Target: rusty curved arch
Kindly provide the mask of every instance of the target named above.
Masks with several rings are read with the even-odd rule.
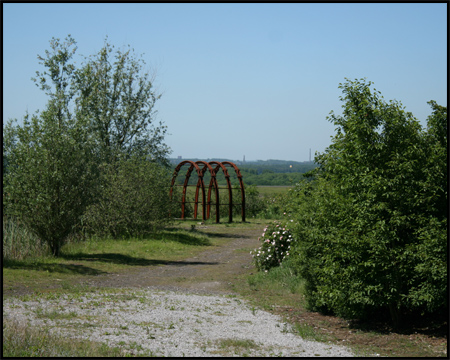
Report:
[[[242,174],[241,174],[239,169],[234,163],[226,161],[223,161],[222,164],[227,165],[229,165],[233,167],[235,171],[240,185],[241,193],[241,209],[242,221],[245,222],[245,195],[244,186],[242,178],[243,178]]]
[[[237,175],[240,184],[242,201],[241,205],[242,209],[242,221],[245,222],[245,195],[243,182],[241,173],[237,166],[234,163],[226,161],[222,162],[213,161],[209,162],[203,161],[198,161],[194,162],[189,160],[185,160],[178,164],[174,171],[169,192],[170,199],[172,199],[173,192],[173,188],[178,173],[183,166],[190,163],[190,166],[186,173],[185,180],[183,185],[182,202],[182,211],[181,218],[184,219],[187,187],[191,174],[194,169],[197,171],[198,179],[196,187],[194,211],[194,219],[197,219],[198,203],[198,196],[201,189],[202,193],[202,219],[206,221],[210,216],[211,194],[213,186],[215,191],[216,201],[216,222],[219,223],[220,215],[219,207],[220,203],[219,198],[219,192],[216,175],[218,170],[222,169],[226,178],[229,197],[229,222],[232,222],[232,191],[229,173],[225,165],[232,166]],[[205,193],[205,187],[203,177],[207,170],[211,173],[211,179],[208,188],[208,197],[206,202]],[[203,164],[202,168],[198,167]],[[215,168],[211,167],[215,164]]]
[[[170,199],[172,199],[173,189],[174,184],[179,171],[186,164],[190,164],[192,165],[188,168],[183,186],[182,199],[182,209],[181,218],[184,219],[186,198],[186,193],[189,180],[191,174],[194,168],[196,169],[198,176],[197,187],[202,187],[202,195],[203,219],[205,219],[205,192],[203,178],[203,172],[195,162],[189,160],[185,160],[178,164],[174,171],[170,188],[169,193]],[[197,218],[197,207],[195,207],[194,218]],[[198,198],[195,200],[198,201]]]
[[[203,220],[211,218],[210,217],[211,191],[213,185],[215,189],[216,203],[216,222],[219,222],[219,215],[217,210],[219,209],[219,200],[218,202],[219,197],[218,186],[216,178],[216,173],[212,167],[210,163],[203,161],[197,161],[194,163],[204,165],[202,170],[203,176],[207,168],[211,175],[210,183],[208,189],[207,205],[206,210],[203,204]],[[194,218],[196,218],[195,214],[197,213],[198,202],[196,199],[194,210]],[[198,199],[199,186],[197,185],[195,198]],[[205,198],[204,186],[203,184],[202,193],[203,198]],[[205,209],[206,211],[206,217],[205,214]]]
[[[215,165],[217,167],[213,170],[217,173],[218,169],[222,169],[223,172],[227,183],[227,187],[229,198],[229,205],[228,210],[229,218],[229,222],[232,222],[232,189],[230,180],[230,176],[225,165],[223,163],[215,161],[211,161],[210,164]],[[220,212],[219,207],[218,200],[216,200],[216,220],[218,215],[219,210]]]

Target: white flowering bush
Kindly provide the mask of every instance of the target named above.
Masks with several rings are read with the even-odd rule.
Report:
[[[253,258],[253,262],[259,271],[268,271],[269,269],[280,265],[284,259],[289,256],[292,242],[294,241],[290,230],[280,222],[277,221],[265,227],[261,237],[257,239],[261,241],[261,246],[258,248],[250,252]]]

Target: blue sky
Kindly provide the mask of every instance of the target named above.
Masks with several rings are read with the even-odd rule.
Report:
[[[95,54],[103,45],[105,37],[119,49],[129,44],[146,61],[149,70],[156,73],[155,86],[162,95],[156,106],[158,112],[156,121],[162,121],[168,128],[167,145],[173,150],[171,157],[196,158],[226,158],[234,160],[262,160],[271,159],[307,161],[310,153],[322,152],[330,145],[335,127],[325,119],[330,112],[341,113],[340,90],[337,86],[346,79],[368,78],[387,100],[397,99],[425,125],[430,108],[426,101],[435,100],[441,105],[447,106],[447,3],[305,4],[188,4],[114,3],[108,4],[70,3],[20,4],[8,3],[3,5],[3,121],[12,118],[22,119],[27,110],[32,113],[45,107],[47,99],[31,80],[37,70],[43,71],[37,60],[37,54],[44,54],[52,37],[64,39],[70,33],[78,43],[76,59],[79,64],[83,55]]]

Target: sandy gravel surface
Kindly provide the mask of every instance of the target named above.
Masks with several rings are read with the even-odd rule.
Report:
[[[119,346],[132,355],[140,354],[177,357],[186,356],[194,357],[227,356],[280,356],[301,357],[324,356],[328,357],[353,356],[347,348],[334,345],[305,340],[293,334],[290,326],[279,317],[252,307],[235,295],[210,295],[152,289],[140,290],[123,288],[112,290],[101,290],[91,293],[62,296],[50,299],[32,297],[32,300],[20,301],[16,298],[8,298],[3,305],[3,316],[9,319],[14,319],[38,328],[45,326],[51,328],[51,332],[66,336],[104,342],[111,346]]]

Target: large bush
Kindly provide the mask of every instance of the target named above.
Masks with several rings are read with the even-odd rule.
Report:
[[[378,311],[388,311],[395,323],[399,323],[401,314],[405,309],[432,312],[447,306],[447,109],[430,101],[434,113],[428,118],[428,128],[425,132],[411,113],[405,112],[398,101],[385,102],[379,93],[370,89],[371,83],[355,80],[340,85],[344,94],[343,114],[339,117],[332,112],[329,118],[336,127],[336,135],[325,153],[316,157],[319,167],[315,172],[315,181],[299,184],[289,206],[295,222],[293,233],[297,240],[296,253],[297,270],[307,281],[308,302],[312,309],[332,312],[345,317],[363,317]]]
[[[84,216],[84,226],[88,233],[103,236],[121,237],[126,236],[139,236],[153,232],[168,224],[170,214],[176,213],[175,202],[170,200],[169,195],[170,175],[165,167],[139,158],[131,158],[126,160],[121,160],[114,164],[104,165],[101,178],[102,189],[98,201],[89,207]]]
[[[61,117],[57,107],[52,100],[46,109],[39,116],[25,117],[23,126],[14,126],[10,122],[4,129],[4,138],[6,145],[4,152],[8,157],[8,170],[3,177],[3,204],[6,217],[22,222],[23,226],[49,245],[53,254],[57,256],[66,238],[78,228],[82,214],[95,197],[96,189],[97,170],[92,161],[91,151],[93,147],[83,122],[74,121]]]

